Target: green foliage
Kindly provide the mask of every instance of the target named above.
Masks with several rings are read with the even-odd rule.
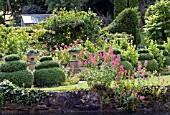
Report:
[[[2,91],[2,93],[1,93],[4,99],[4,102],[11,103],[13,103],[25,105],[29,105],[40,102],[48,96],[46,92],[41,90],[37,90],[31,89],[21,88],[15,85],[11,82],[7,80],[2,80],[4,81],[0,83],[0,88]]]
[[[139,51],[138,49],[138,54],[144,53],[148,53],[150,52],[146,49],[140,49]]]
[[[167,37],[170,37],[170,29],[169,31],[170,25],[169,21],[170,11],[170,1],[166,0],[160,0],[162,1],[157,1],[155,4],[150,6],[147,10],[145,16],[145,22],[146,24],[144,30],[147,37],[147,38],[159,41],[164,40],[162,41],[167,41]]]
[[[11,61],[7,62],[2,62],[0,65],[0,71],[3,72],[12,72],[26,70],[27,66],[27,63],[24,61]]]
[[[24,6],[22,9],[22,14],[43,14],[44,12],[44,11],[40,6],[34,5],[29,4],[29,5]]]
[[[127,61],[127,57],[124,55],[120,55],[121,59],[121,61]]]
[[[140,54],[139,55],[138,60],[150,60],[154,59],[154,55],[150,53],[142,53]]]
[[[35,69],[38,70],[39,69],[48,68],[59,67],[59,64],[57,62],[51,61],[42,61],[44,62],[40,62],[35,65]]]
[[[120,65],[123,65],[124,69],[127,70],[133,70],[133,67],[131,63],[127,61],[122,61],[121,60]]]
[[[108,30],[112,33],[116,33],[116,32],[120,33],[125,32],[128,34],[132,34],[134,36],[134,40],[133,43],[138,44],[140,39],[139,36],[139,16],[137,8],[127,8],[121,12],[107,28],[106,26],[106,30]]]
[[[28,70],[23,70],[23,71],[9,72],[11,73],[5,72],[0,72],[0,79],[1,83],[4,79],[6,79],[19,86],[22,87],[23,83],[25,84],[25,87],[31,87],[33,84],[34,78],[31,72],[26,71]]]
[[[74,9],[76,6],[76,9],[81,10],[82,8],[83,7],[84,7],[87,2],[87,0],[77,0],[79,1],[75,0],[54,0],[56,1],[52,0],[46,0],[46,3],[44,4],[48,5],[48,7],[47,12],[50,13],[56,8],[59,8],[57,9],[62,8],[66,8],[68,10]]]
[[[165,50],[165,49],[164,45],[157,45],[157,49],[158,48],[161,50]]]
[[[129,2],[129,7],[133,8],[134,7],[138,7],[139,5],[139,4],[138,0],[128,0]]]
[[[51,68],[43,69],[35,70],[34,73],[34,85],[37,86],[50,86],[59,85],[63,82],[65,81],[65,75],[63,70],[59,68],[54,67],[56,68]]]
[[[167,49],[169,53],[170,51],[170,36],[167,40],[168,41],[164,44],[166,51]]]
[[[15,61],[20,60],[20,56],[17,54],[13,54],[5,56],[5,61],[7,62],[11,61]]]
[[[47,20],[42,26],[47,29],[52,29],[55,33],[53,41],[59,45],[62,43],[68,44],[73,43],[74,40],[81,39],[85,41],[88,37],[90,40],[94,40],[95,36],[99,34],[100,28],[100,26],[102,22],[97,16],[96,14],[89,10],[88,12],[82,11],[73,10],[67,11],[63,9],[59,11],[57,10],[54,11],[54,15],[48,19]]]
[[[168,50],[163,50],[163,54],[164,56],[168,56],[169,54]]]
[[[165,65],[170,65],[170,57],[168,56],[166,56]]]
[[[50,56],[43,56],[40,58],[40,62],[42,62],[52,60],[52,57]]]
[[[121,54],[121,50],[119,49],[113,49],[113,53],[117,55],[117,54]]]
[[[120,12],[121,13],[126,7],[127,9],[127,0],[120,0],[122,1],[118,0],[114,0],[114,17],[118,16]]]
[[[148,51],[154,55],[154,60],[155,58],[158,63],[158,64],[160,70],[164,65],[165,57],[163,55],[163,51],[159,50],[157,47],[157,43],[152,40],[151,40],[149,44],[148,50],[150,50]]]

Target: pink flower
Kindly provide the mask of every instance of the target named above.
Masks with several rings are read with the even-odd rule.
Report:
[[[126,92],[124,92],[123,95],[123,97],[126,97]]]
[[[136,92],[134,92],[134,96],[137,96],[139,94]]]
[[[78,66],[81,67],[82,65],[82,64],[81,60],[78,60]]]
[[[74,66],[71,66],[72,69],[74,69]]]
[[[116,88],[114,87],[111,89],[114,91],[116,91]]]
[[[92,73],[88,72],[88,76],[91,76],[91,74]]]
[[[25,83],[23,83],[22,86],[25,87]]]
[[[0,59],[3,61],[5,61],[5,58],[3,57]]]
[[[131,77],[130,76],[126,76],[126,78],[130,79]]]
[[[74,45],[72,43],[68,46],[72,47]]]
[[[53,53],[55,53],[55,50],[50,51]]]
[[[146,80],[147,81],[150,79],[147,77]]]
[[[145,59],[144,66],[147,67],[148,63],[147,59],[146,61]]]
[[[87,46],[85,49],[86,50],[88,50]]]
[[[145,96],[140,96],[140,99],[143,100],[145,99]]]
[[[102,62],[102,65],[106,65],[106,62]]]
[[[54,48],[57,48],[57,45],[55,45]]]
[[[146,76],[145,75],[143,71],[140,75],[142,77]]]
[[[64,46],[66,44],[62,43],[61,42],[61,46]]]
[[[132,91],[133,90],[128,90],[128,94],[130,94]]]
[[[44,46],[44,48],[49,48],[46,46]]]
[[[136,72],[136,68],[134,68],[133,71],[133,73]]]
[[[74,91],[77,92],[78,90],[77,86],[76,88],[75,86]]]
[[[84,62],[84,66],[87,66],[88,64],[87,60],[85,61]]]

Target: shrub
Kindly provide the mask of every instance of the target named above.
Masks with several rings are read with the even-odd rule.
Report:
[[[1,54],[0,52],[0,58],[4,57],[3,56],[2,52]]]
[[[26,71],[28,70],[24,70],[22,71],[18,71],[9,73],[5,72],[0,72],[0,81],[4,81],[2,80],[6,79],[17,85],[22,87],[23,83],[25,84],[25,87],[31,87],[31,85],[33,85],[34,78],[32,74],[31,73],[31,72]]]
[[[13,72],[17,71],[26,70],[27,66],[26,62],[24,61],[11,61],[9,62],[2,62],[0,66],[0,71],[3,72]]]
[[[43,69],[35,70],[34,75],[34,85],[39,86],[51,86],[58,85],[65,81],[65,75],[62,69],[58,68],[46,68],[48,69]]]
[[[165,65],[170,65],[170,57],[168,56],[166,56]]]
[[[144,53],[148,53],[150,52],[146,49],[140,49],[139,51],[138,49],[138,54]]]
[[[126,61],[122,61],[121,60],[120,65],[123,65],[124,69],[127,70],[132,70],[133,68],[132,64],[130,62]]]
[[[2,80],[4,81],[0,83],[0,89],[2,89],[2,93],[1,93],[4,98],[4,102],[13,103],[25,105],[30,105],[34,103],[40,102],[45,98],[48,96],[46,92],[45,91],[32,89],[21,88],[17,86],[11,82],[7,80]]]
[[[59,67],[59,64],[57,62],[51,61],[46,61],[38,63],[35,65],[35,69],[39,69],[48,68]]]
[[[128,34],[132,34],[134,37],[134,43],[138,44],[136,43],[138,43],[140,39],[139,38],[139,15],[137,9],[138,8],[127,8],[121,12],[115,19],[107,28],[106,26],[106,30],[108,30],[112,33],[116,33],[116,32],[120,33],[125,32]]]
[[[154,55],[150,53],[141,53],[140,55],[139,53],[139,58],[137,59],[142,60],[150,60],[154,59]]]
[[[43,56],[40,58],[40,62],[47,61],[48,60],[52,60],[52,57],[50,56]]]
[[[131,8],[135,7],[138,7],[139,3],[138,0],[128,0],[129,2],[129,7],[133,7]]]
[[[20,60],[20,56],[17,54],[13,54],[5,56],[5,61],[8,61],[6,62],[11,61],[15,61]]]
[[[170,37],[170,30],[169,32],[170,25],[169,21],[170,9],[169,11],[170,7],[170,1],[166,0],[160,0],[162,1],[157,1],[155,4],[150,6],[147,10],[145,14],[145,20],[146,24],[144,30],[147,37],[148,38],[159,41],[164,40],[162,41],[167,41],[167,37]]]
[[[159,68],[158,63],[155,59],[151,59],[153,60],[148,60],[148,63],[146,69],[147,67],[147,70],[152,72],[156,70],[158,71]],[[144,61],[140,61],[143,63],[144,63]]]

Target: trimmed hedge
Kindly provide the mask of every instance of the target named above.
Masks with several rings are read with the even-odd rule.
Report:
[[[5,72],[0,72],[0,79],[1,83],[4,79],[6,79],[10,81],[14,84],[18,85],[18,86],[22,87],[23,82],[25,85],[25,87],[31,87],[33,84],[34,78],[32,74],[31,73],[31,72],[26,71],[28,70],[24,70],[22,71],[13,72],[9,73]]]
[[[40,62],[51,60],[52,60],[52,57],[50,56],[43,56],[40,58]]]
[[[154,55],[149,53],[142,53],[140,54],[139,55],[138,60],[150,60],[154,59]]]
[[[17,71],[26,70],[27,66],[26,62],[24,61],[19,61],[21,60],[17,61],[13,61],[7,62],[2,62],[0,66],[0,71],[3,72],[13,72]]]
[[[138,0],[129,0],[129,7],[133,7],[131,8],[135,7],[138,7],[139,5],[139,4]]]
[[[148,53],[150,52],[146,49],[140,49],[139,51],[138,49],[138,54],[144,53]]]
[[[158,66],[158,62],[154,59],[150,60],[148,60],[148,64],[146,68],[147,68],[147,70],[152,72],[156,70],[158,71],[159,67]],[[144,65],[144,61],[140,61],[143,63]]]
[[[127,8],[121,12],[115,19],[107,28],[106,26],[106,30],[107,30],[112,33],[116,33],[116,32],[120,33],[125,32],[128,34],[132,34],[134,37],[134,43],[138,44],[140,41],[139,26],[139,16],[137,8]],[[119,1],[120,3],[120,0]]]
[[[20,60],[20,56],[17,54],[13,54],[5,56],[5,61],[7,62],[12,61],[16,61]]]
[[[58,85],[65,81],[65,75],[63,70],[59,68],[55,67],[56,68],[51,68],[43,69],[35,70],[34,73],[34,85],[37,86],[42,86],[40,87],[45,86],[51,86]]]
[[[124,69],[127,70],[133,70],[133,68],[132,64],[128,61],[122,61],[121,60],[120,65],[123,65]]]
[[[46,61],[38,63],[35,65],[35,69],[39,69],[48,68],[59,67],[59,64],[57,62],[51,61]]]

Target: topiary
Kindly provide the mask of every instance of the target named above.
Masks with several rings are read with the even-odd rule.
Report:
[[[0,71],[3,72],[13,72],[17,71],[26,70],[27,66],[26,62],[24,61],[19,61],[21,60],[17,61],[13,61],[7,62],[2,62],[0,67]]]
[[[139,49],[138,52],[138,54],[144,53],[148,53],[150,52],[146,49]]]
[[[63,70],[59,68],[54,67],[56,68],[52,68],[48,69],[50,68],[44,69],[46,68],[42,69],[41,69],[34,71],[34,85],[37,86],[50,86],[59,85],[63,82],[65,81],[65,75]]]
[[[156,70],[158,71],[158,62],[154,59],[152,60],[148,60],[148,64],[146,68],[147,68],[147,70],[152,72]]]
[[[121,60],[120,65],[123,65],[124,69],[127,70],[133,70],[133,68],[132,64],[128,61],[122,61]]]
[[[6,79],[19,86],[22,87],[23,83],[25,84],[25,87],[31,87],[33,84],[34,78],[32,74],[26,70],[21,70],[23,71],[9,72],[11,73],[5,72],[0,72],[0,79],[1,83],[4,79]]]
[[[121,12],[109,26],[105,28],[107,30],[111,32],[112,33],[116,33],[116,32],[120,33],[125,32],[128,34],[132,34],[134,37],[134,43],[138,44],[136,43],[138,43],[140,39],[139,36],[140,36],[139,33],[139,16],[137,8],[127,8]]]
[[[11,61],[15,61],[20,60],[20,56],[17,54],[13,54],[5,56],[5,61],[7,62]]]
[[[154,59],[154,55],[150,53],[142,53],[140,54],[139,55],[138,60],[150,60]]]
[[[35,69],[39,70],[38,69],[48,68],[59,67],[59,64],[57,62],[51,61],[44,61],[40,63],[38,63],[35,65]]]
[[[40,58],[40,62],[47,61],[48,60],[52,60],[52,57],[50,56],[43,56]]]

